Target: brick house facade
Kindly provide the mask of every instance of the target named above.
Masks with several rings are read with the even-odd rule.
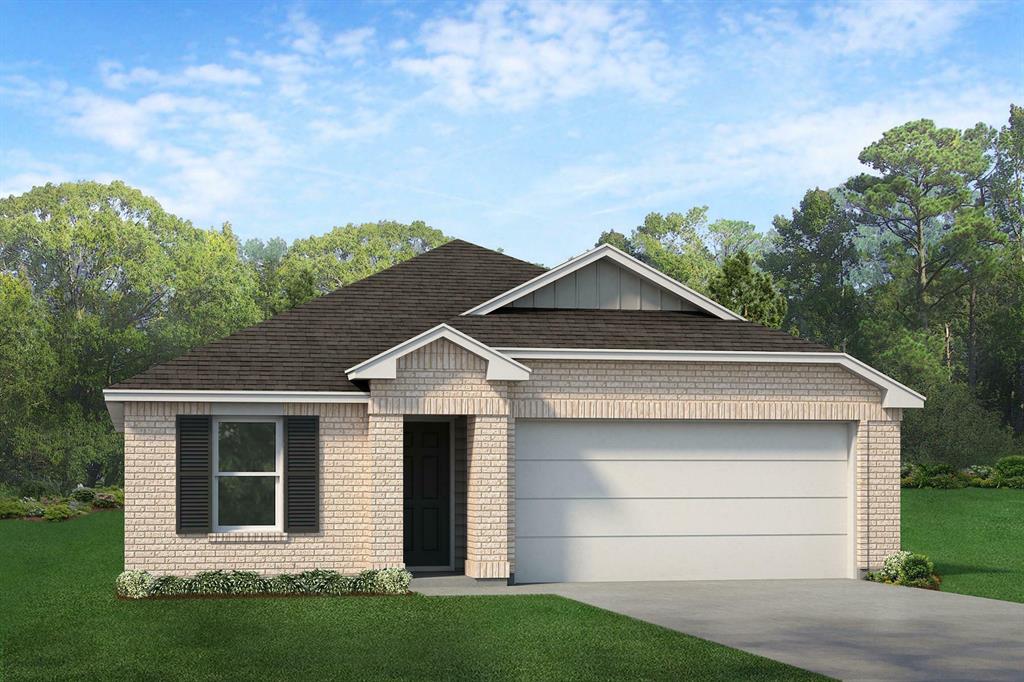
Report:
[[[538,420],[631,423],[712,423],[727,431],[730,423],[843,424],[852,435],[849,449],[851,524],[847,531],[856,570],[876,569],[887,554],[900,548],[899,483],[901,413],[910,402],[891,399],[899,385],[887,384],[846,361],[826,362],[817,346],[808,356],[775,363],[773,355],[752,356],[766,361],[682,357],[647,359],[520,357],[525,379],[493,378],[495,358],[449,333],[395,355],[392,378],[368,378],[354,402],[317,401],[316,394],[280,392],[251,405],[253,414],[285,418],[311,415],[319,420],[317,531],[288,533],[281,529],[181,532],[177,526],[178,415],[206,415],[224,418],[247,413],[245,396],[204,389],[217,399],[161,400],[160,395],[187,395],[185,389],[166,389],[164,394],[133,386],[107,393],[123,423],[125,446],[125,568],[179,574],[218,569],[254,570],[268,574],[327,568],[349,573],[364,569],[406,565],[408,504],[403,498],[409,454],[405,438],[410,421],[445,418],[451,422],[451,569],[476,578],[508,578],[516,574],[516,424]]]

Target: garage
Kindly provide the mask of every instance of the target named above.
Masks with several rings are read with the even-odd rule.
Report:
[[[800,422],[585,420],[517,420],[516,425],[516,505],[515,582],[841,578],[854,577],[853,490],[850,455],[855,424],[847,422]]]

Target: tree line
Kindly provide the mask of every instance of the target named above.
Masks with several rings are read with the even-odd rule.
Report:
[[[707,207],[649,216],[630,231],[607,230],[599,237],[753,320],[848,352],[929,396],[926,409],[906,412],[903,455],[908,460],[954,464],[986,463],[1023,449],[1024,416],[1024,108],[1011,105],[1009,123],[997,129],[981,124],[963,132],[920,119],[891,129],[858,156],[868,171],[835,188],[809,190],[789,216],[777,216],[767,232],[740,220],[709,221]],[[101,389],[139,371],[446,242],[449,237],[423,222],[350,224],[304,239],[238,240],[230,225],[201,230],[124,183],[78,182],[44,186],[0,200],[0,482],[21,494],[37,494],[82,484],[117,483],[123,478],[123,448],[106,415]]]

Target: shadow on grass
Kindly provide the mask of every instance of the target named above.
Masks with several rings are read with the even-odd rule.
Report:
[[[1014,573],[1014,570],[1005,568],[967,564],[940,562],[936,562],[936,571],[941,576],[968,575],[973,574],[1003,574]]]

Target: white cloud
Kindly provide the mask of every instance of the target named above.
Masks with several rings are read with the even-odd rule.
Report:
[[[179,73],[169,74],[142,67],[136,67],[126,71],[122,65],[115,61],[102,61],[99,66],[101,80],[106,87],[115,90],[125,90],[133,86],[151,86],[163,88],[179,88],[196,85],[235,86],[239,87],[260,85],[261,81],[258,76],[244,69],[227,67],[220,64],[212,63],[196,66],[189,66]]]
[[[326,39],[320,26],[299,9],[292,9],[284,26],[284,32],[288,37],[287,44],[295,51],[311,57],[322,57],[333,59],[340,57],[351,58],[359,57],[365,53],[375,35],[375,29],[371,27],[363,27],[340,32]]]
[[[630,151],[628,156],[612,153],[596,155],[555,169],[509,203],[547,212],[592,210],[587,215],[596,216],[628,211],[648,211],[668,204],[680,209],[692,204],[708,203],[708,197],[720,193],[782,197],[794,206],[806,190],[815,186],[832,188],[863,169],[856,158],[861,150],[891,128],[914,119],[931,118],[941,126],[965,129],[981,121],[998,126],[1006,117],[1011,93],[1004,89],[985,86],[963,87],[955,97],[943,91],[913,89],[901,96],[849,105],[825,105],[812,112],[797,114],[781,108],[773,113],[758,112],[758,116],[746,120],[712,125],[705,129],[688,128],[689,136],[675,146],[663,142]],[[785,204],[770,209],[780,211]]]
[[[339,57],[357,57],[366,53],[370,42],[376,33],[372,27],[365,27],[340,33],[334,36],[324,53],[330,58]]]
[[[531,106],[545,100],[565,100],[592,94],[602,90],[617,90],[651,99],[663,99],[672,94],[681,81],[692,75],[692,65],[672,56],[668,46],[652,28],[640,7],[627,5],[531,2],[487,2],[477,5],[467,18],[445,18],[424,23],[418,41],[423,56],[399,59],[395,63],[400,69],[431,82],[437,97],[452,108],[462,109],[490,105],[513,110]]]
[[[936,49],[954,34],[964,18],[975,10],[977,4],[971,0],[948,1],[925,0],[891,0],[887,2],[848,2],[817,7],[815,12],[821,25],[828,31],[822,43],[832,50],[843,54],[872,52],[881,49],[888,53],[903,53]]]
[[[220,85],[251,86],[259,85],[261,81],[259,77],[246,70],[237,68],[228,68],[218,64],[205,64],[186,68],[183,73],[184,78],[191,82],[202,82]]]

